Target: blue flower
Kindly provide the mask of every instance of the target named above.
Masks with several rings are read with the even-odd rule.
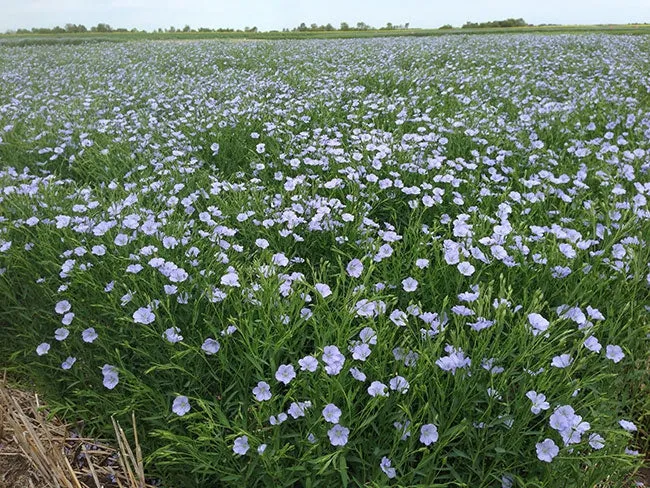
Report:
[[[248,437],[244,435],[239,437],[235,439],[233,447],[233,452],[241,456],[245,455],[248,451],[250,447],[248,441]]]
[[[296,375],[293,365],[289,364],[287,365],[280,365],[277,370],[275,374],[276,380],[283,383],[287,386]]]
[[[91,343],[95,341],[98,337],[98,335],[93,327],[85,329],[82,333],[82,337],[83,341],[87,343]]]
[[[373,381],[367,390],[369,394],[373,397],[381,396],[385,397],[389,396],[386,385],[378,381]]]
[[[183,416],[190,411],[191,408],[188,397],[180,395],[175,398],[172,406],[172,410],[175,414],[179,416]]]
[[[133,313],[133,318],[134,322],[146,325],[151,323],[155,321],[155,316],[152,311],[150,307],[141,307]]]
[[[542,461],[550,463],[553,459],[559,452],[559,448],[552,439],[548,439],[536,444],[536,450],[538,459]]]
[[[396,472],[395,468],[391,467],[392,463],[390,459],[386,457],[383,457],[380,463],[380,467],[383,472],[384,472],[389,479],[392,479],[396,477]]]
[[[349,429],[338,424],[337,424],[327,431],[330,441],[331,445],[336,446],[343,446],[347,444],[350,431]]]
[[[102,368],[103,380],[103,385],[108,389],[113,389],[119,382],[119,376],[117,368],[109,364],[105,364]]]
[[[420,438],[420,442],[427,446],[434,443],[438,440],[438,432],[437,427],[433,424],[426,424],[421,427]]]
[[[220,343],[216,340],[212,338],[207,338],[203,343],[201,347],[201,349],[206,353],[204,354],[211,355],[216,354],[220,349]]]
[[[266,401],[272,399],[272,394],[270,390],[270,385],[264,381],[260,381],[257,385],[252,391],[257,401]]]
[[[330,423],[337,424],[339,420],[342,413],[340,409],[334,404],[330,403],[323,408],[322,414],[325,420]]]

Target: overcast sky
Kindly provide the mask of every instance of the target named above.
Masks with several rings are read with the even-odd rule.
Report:
[[[0,0],[0,31],[25,27],[51,27],[68,23],[84,24],[88,27],[103,22],[118,27],[148,29],[173,26],[178,27],[188,24],[193,27],[225,27],[240,28],[256,26],[261,30],[279,29],[298,26],[301,22],[322,24],[331,23],[337,28],[342,20],[354,25],[360,21],[378,27],[390,22],[397,24],[409,23],[413,27],[438,27],[444,24],[459,26],[468,21],[482,21],[521,17],[530,23],[592,24],[609,23],[650,22],[650,0],[324,0],[320,1],[302,0]]]

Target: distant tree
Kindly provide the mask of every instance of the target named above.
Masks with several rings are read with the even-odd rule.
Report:
[[[298,26],[297,30],[301,32],[307,31],[308,29],[305,23],[303,22]]]
[[[174,33],[176,32],[176,28],[174,26],[170,26],[168,30],[166,31],[170,33]]]
[[[182,30],[182,32],[189,32],[191,31],[191,27],[189,25],[185,25]]]
[[[328,24],[324,26],[324,30],[328,31],[332,31],[336,30],[334,26],[330,23],[328,23]]]
[[[319,29],[318,25],[316,23],[312,23],[310,26],[310,30],[315,31]]]
[[[404,27],[405,29],[409,29],[410,23],[406,22],[408,23],[405,23]]]
[[[70,23],[69,23],[65,25],[65,31],[69,33],[76,33],[87,32],[87,28],[83,25],[78,25]]]
[[[112,32],[112,30],[113,30],[109,24],[104,23],[100,23],[95,27],[96,32],[106,33],[108,32]]]
[[[446,24],[438,28],[441,30],[444,30],[453,29],[453,26],[449,24]]]
[[[340,26],[340,30],[342,31],[346,31],[350,30],[350,27],[348,23],[346,22],[341,22]]]
[[[509,19],[477,23],[471,22],[466,22],[461,28],[499,28],[520,27],[524,27],[528,25],[524,19],[520,18],[516,19],[510,18]]]

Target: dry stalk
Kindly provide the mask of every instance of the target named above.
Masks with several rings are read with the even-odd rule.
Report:
[[[112,448],[91,439],[68,435],[68,426],[55,419],[49,420],[43,414],[41,405],[37,395],[9,388],[4,377],[0,382],[0,439],[5,438],[12,441],[18,449],[14,448],[14,452],[2,452],[3,456],[22,456],[29,462],[43,486],[54,488],[153,488],[146,480],[141,449],[136,427],[135,414],[132,415],[134,438],[133,449],[124,431],[117,421],[112,419],[117,441],[118,450]],[[110,461],[116,457],[120,468]],[[33,480],[29,479],[29,485],[34,486]]]

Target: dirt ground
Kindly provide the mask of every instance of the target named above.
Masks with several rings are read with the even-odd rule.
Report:
[[[18,447],[10,444],[0,443],[0,488],[14,488],[39,487],[44,486],[43,481],[31,468],[31,466],[22,453],[14,450]]]

